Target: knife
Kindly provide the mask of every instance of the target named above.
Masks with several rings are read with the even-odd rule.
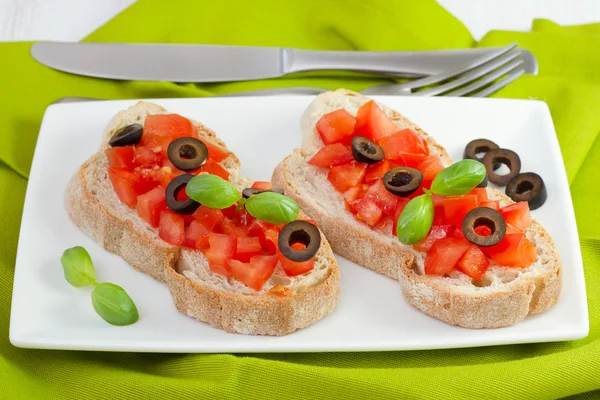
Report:
[[[438,73],[466,63],[494,50],[489,48],[427,51],[317,51],[288,48],[173,44],[141,44],[38,42],[31,46],[31,55],[39,62],[51,68],[65,72],[93,77],[122,80],[166,81],[179,82],[224,82],[273,78],[296,72],[323,70],[361,71],[375,74],[408,77],[419,77]],[[531,52],[522,49],[526,73],[537,74],[537,63]]]

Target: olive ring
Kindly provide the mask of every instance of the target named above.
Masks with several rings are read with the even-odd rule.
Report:
[[[167,153],[170,161],[179,169],[186,171],[197,169],[204,165],[208,157],[208,148],[201,140],[191,137],[181,137],[171,142],[168,147]]]
[[[115,134],[110,138],[109,143],[110,147],[120,147],[124,146],[135,145],[139,143],[142,137],[143,130],[143,126],[138,123],[134,123],[117,130]]]
[[[165,191],[166,202],[168,207],[173,211],[180,214],[192,214],[197,210],[200,205],[201,204],[190,198],[185,200],[178,200],[177,197],[178,193],[185,188],[188,183],[195,176],[191,174],[183,174],[185,175],[180,175],[171,180]]]
[[[497,210],[487,207],[477,207],[469,212],[465,217],[462,224],[462,230],[467,240],[479,246],[491,246],[500,242],[504,237],[506,233],[506,222],[503,216]],[[486,226],[490,229],[491,234],[487,236],[479,235],[475,229],[481,226]]]
[[[319,249],[321,241],[321,237],[319,229],[313,224],[309,222],[300,220],[296,220],[285,225],[280,232],[278,240],[279,249],[283,256],[294,262],[302,262],[307,261],[315,256]],[[292,246],[298,243],[304,244],[305,248],[300,250],[293,249]]]

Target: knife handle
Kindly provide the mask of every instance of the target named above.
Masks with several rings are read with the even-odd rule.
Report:
[[[282,54],[284,73],[320,70],[344,70],[368,72],[374,72],[380,74],[407,77],[420,77],[437,73],[441,71],[448,70],[481,57],[486,52],[490,52],[491,48],[471,49],[463,49],[432,51],[391,51],[387,52],[379,51],[318,51],[284,48]]]

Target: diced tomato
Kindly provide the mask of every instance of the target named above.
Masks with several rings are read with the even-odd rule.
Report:
[[[371,226],[376,226],[383,214],[381,209],[378,207],[374,201],[366,197],[353,204],[356,213],[356,217]]]
[[[369,183],[375,180],[379,180],[383,178],[383,177],[391,168],[388,160],[383,160],[368,166],[365,175],[365,182]]]
[[[311,271],[314,267],[314,258],[304,262],[295,262],[288,259],[280,253],[279,255],[279,259],[281,263],[282,267],[285,272],[287,276],[297,276],[305,273]]]
[[[506,221],[517,229],[523,231],[527,229],[531,222],[531,217],[529,207],[527,202],[519,202],[499,209],[499,211],[504,217]]]
[[[208,159],[201,169],[204,172],[211,174],[216,175],[226,180],[228,180],[230,175],[228,171],[223,168],[220,164],[211,159]]]
[[[491,228],[485,225],[482,225],[475,227],[474,230],[475,233],[481,236],[489,236],[493,233],[492,232]]]
[[[443,201],[443,205],[447,223],[452,225],[461,226],[463,220],[467,213],[478,206],[477,196],[473,194],[467,194],[460,196],[453,196],[445,197]]]
[[[489,201],[488,196],[487,189],[485,188],[474,188],[470,193],[476,195],[478,200],[478,204]]]
[[[430,230],[427,236],[421,241],[413,246],[417,251],[425,252],[429,250],[433,245],[436,240],[446,238],[452,230],[454,226],[450,225],[433,225]]]
[[[272,275],[279,261],[279,257],[275,255],[273,256],[255,256],[251,258],[249,264],[234,260],[229,260],[229,269],[231,270],[232,276],[254,290],[261,290],[264,284]]]
[[[135,148],[134,155],[134,163],[136,166],[147,167],[151,167],[159,164],[161,160],[161,156],[153,151],[150,147],[139,146]]]
[[[254,181],[251,187],[252,188],[264,190],[271,190],[272,188],[272,183],[267,181]]]
[[[237,224],[241,226],[245,229],[247,230],[248,226],[256,219],[244,208],[243,208],[238,212],[236,213],[233,219]]]
[[[208,207],[204,205],[200,205],[200,206],[193,214],[194,218],[204,225],[207,229],[211,230],[217,225],[221,223],[225,217],[222,211],[218,209],[213,209]]]
[[[237,208],[237,204],[235,204],[231,206],[224,209],[221,209],[221,211],[226,218],[228,218],[233,219],[235,216]]]
[[[502,266],[515,267],[527,267],[533,263],[537,258],[535,246],[529,241],[523,233],[515,233],[511,234],[506,234],[502,240],[497,244],[486,249],[493,261]]]
[[[512,224],[507,223],[506,226],[506,234],[518,233],[522,233],[511,225]]]
[[[318,151],[308,162],[310,165],[330,168],[334,166],[349,163],[354,159],[352,153],[351,147],[341,143],[333,143],[325,146]]]
[[[490,265],[489,261],[485,254],[481,251],[477,245],[472,244],[466,252],[465,252],[456,265],[456,269],[477,280],[481,279]]]
[[[208,238],[209,248],[205,251],[205,255],[209,263],[209,267],[213,272],[223,273],[223,270],[230,272],[229,268],[228,261],[233,258],[236,249],[237,239],[235,236],[216,233],[211,233]],[[230,274],[224,274],[228,276]]]
[[[290,294],[291,290],[287,287],[282,285],[275,285],[268,291],[272,294],[277,296],[284,297]]]
[[[386,136],[398,131],[398,127],[383,111],[375,102],[371,100],[361,106],[357,113],[355,134],[369,138],[377,141]]]
[[[330,113],[323,115],[316,125],[316,128],[325,144],[339,143],[340,142],[349,144],[356,124],[356,118],[343,109],[339,109]]]
[[[203,250],[208,248],[208,239],[210,232],[207,228],[198,221],[194,219],[187,228],[185,232],[184,245],[191,248],[197,248]]]
[[[344,192],[344,198],[347,203],[350,204],[357,200],[361,199],[364,195],[369,187],[365,184],[358,184],[360,185],[353,186],[348,189]]]
[[[186,118],[176,114],[156,114],[147,116],[144,123],[142,138],[140,142],[140,146],[146,146],[150,148],[154,148],[160,146],[165,156],[169,144],[174,140],[181,137],[192,136],[196,134],[193,124]]]
[[[108,167],[108,174],[115,191],[120,200],[129,207],[132,208],[136,205],[138,196],[145,193],[154,187],[154,183],[145,181],[133,172],[126,169],[114,167]]]
[[[499,201],[497,200],[492,200],[490,201],[486,201],[479,203],[479,206],[482,207],[488,207],[497,210],[499,210]]]
[[[397,201],[397,205],[395,213],[393,222],[394,222],[392,233],[394,236],[396,233],[397,222],[402,212],[410,200],[409,199],[400,197]]]
[[[223,161],[225,159],[229,156],[228,152],[223,148],[221,146],[214,144],[207,140],[203,139],[202,140],[202,141],[206,146],[208,150],[208,158],[218,163],[219,162]]]
[[[424,158],[422,162],[416,167],[423,175],[423,180],[427,180],[432,181],[440,171],[441,172],[444,168],[438,156],[431,155]]]
[[[137,197],[137,203],[136,207],[138,215],[145,221],[153,227],[155,228],[159,227],[161,212],[166,210],[165,190],[160,186],[153,189],[148,192]]]
[[[465,239],[465,236],[461,226],[454,226],[453,230],[450,232],[450,236],[454,238],[461,239]]]
[[[434,207],[443,206],[444,201],[445,197],[440,195],[432,194],[432,199],[434,206]]]
[[[142,168],[136,173],[145,179],[149,179],[157,183],[165,189],[171,181],[173,179],[177,176],[182,173],[182,171],[174,170],[169,167],[165,167],[161,168],[157,166],[153,168]]]
[[[425,158],[429,153],[427,145],[423,138],[411,129],[404,129],[383,138],[378,144],[383,148],[386,159],[403,160],[408,165],[414,164],[418,165],[423,162]]]
[[[372,200],[383,213],[390,216],[394,216],[396,211],[397,203],[399,197],[393,194],[387,190],[382,180],[377,180],[371,185],[365,194],[363,198],[368,198]]]
[[[428,252],[425,259],[425,273],[429,275],[444,275],[451,272],[459,260],[469,248],[471,244],[465,239],[459,239],[449,237],[437,240],[436,240],[431,248]]]
[[[446,221],[445,213],[443,205],[435,205],[434,208],[434,216],[433,220],[432,225],[443,225],[447,222]]]
[[[160,214],[159,231],[159,237],[169,243],[175,245],[180,246],[184,244],[185,232],[184,225],[185,225],[183,216],[167,210],[165,210]]]
[[[367,164],[359,162],[353,162],[333,167],[329,172],[327,178],[338,191],[343,193],[352,186],[355,186],[362,182],[366,171]]]
[[[240,261],[245,262],[249,262],[250,258],[253,256],[262,254],[262,248],[258,237],[237,237],[237,243],[236,250],[234,258]]]
[[[377,224],[375,228],[383,233],[387,234],[391,234],[394,235],[394,233],[393,229],[395,224],[394,225],[394,220],[392,217],[386,216],[381,219]]]
[[[245,237],[247,234],[247,228],[243,226],[228,218],[224,218],[220,223],[219,228],[221,232],[228,235],[232,235],[238,237]]]
[[[124,146],[120,147],[112,147],[105,150],[109,163],[109,167],[128,168],[133,168],[134,164],[135,150],[133,146]]]
[[[248,229],[248,236],[255,236],[259,238],[262,248],[270,254],[275,254],[278,250],[278,238],[279,234],[275,225],[262,221],[257,219],[252,222]]]

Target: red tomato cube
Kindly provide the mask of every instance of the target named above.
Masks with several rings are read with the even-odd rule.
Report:
[[[425,158],[429,153],[428,147],[423,138],[411,129],[404,129],[387,136],[379,141],[379,145],[383,148],[386,159],[401,160],[407,163],[406,165],[414,164],[418,165],[423,162]]]
[[[377,141],[399,130],[398,126],[392,121],[374,101],[370,100],[359,108],[357,113],[355,135],[363,136]]]
[[[472,194],[467,194],[460,196],[453,196],[445,197],[443,201],[444,212],[447,223],[452,225],[461,226],[464,218],[468,213],[470,211],[478,206],[478,200],[476,195]]]
[[[364,184],[358,184],[360,185],[353,186],[348,189],[344,192],[344,198],[347,204],[350,204],[362,198],[366,192],[368,188],[368,185]]]
[[[486,188],[475,188],[469,193],[477,195],[478,200],[478,204],[489,201],[487,190]]]
[[[105,149],[105,153],[107,156],[109,162],[109,166],[112,167],[125,168],[130,169],[134,167],[135,150],[133,146],[123,146],[121,147],[113,147]]]
[[[433,225],[430,230],[427,236],[423,240],[418,243],[413,245],[413,248],[418,251],[425,252],[429,250],[433,245],[436,240],[445,238],[449,235],[453,228],[453,225]]]
[[[219,163],[216,162],[211,159],[208,159],[205,164],[201,167],[201,171],[204,172],[211,174],[216,175],[224,179],[224,180],[228,180],[230,175],[228,171],[222,167]]]
[[[354,160],[350,146],[340,143],[335,143],[333,144],[327,145],[320,149],[308,162],[310,165],[330,168],[334,166],[348,163]]]
[[[371,226],[376,226],[383,214],[381,209],[378,207],[374,201],[370,199],[365,197],[357,202],[354,206],[356,213],[356,217]]]
[[[136,205],[138,196],[145,193],[153,188],[155,186],[152,182],[144,180],[133,172],[126,169],[114,167],[109,167],[108,172],[109,178],[117,195],[121,201],[129,207],[132,208]]]
[[[472,244],[460,259],[456,265],[456,269],[464,273],[474,279],[481,280],[490,265],[489,261],[485,254],[481,251],[477,245]]]
[[[219,145],[211,143],[211,142],[202,138],[202,141],[206,146],[208,150],[208,158],[218,163],[229,157],[229,155],[227,151]]]
[[[153,227],[155,228],[159,227],[161,212],[167,209],[164,188],[159,186],[137,197],[137,203],[136,207],[138,215],[145,221]]]
[[[271,182],[263,181],[254,181],[251,187],[252,188],[264,190],[271,190],[272,188],[272,184]]]
[[[499,205],[499,201],[497,200],[493,200],[489,201],[486,201],[479,203],[479,206],[482,207],[488,207],[497,210],[499,210],[500,206]]]
[[[196,136],[196,131],[191,121],[186,118],[176,114],[156,114],[147,116],[144,123],[142,138],[140,142],[140,146],[146,146],[150,148],[161,147],[163,155],[165,155],[169,144],[174,140],[181,137],[192,136]]]
[[[237,237],[244,237],[247,235],[248,229],[240,224],[228,218],[224,218],[221,222],[219,226],[220,231],[225,234],[230,235]]]
[[[431,248],[427,253],[425,260],[425,273],[429,275],[444,275],[450,273],[454,268],[458,261],[469,248],[471,244],[465,239],[459,239],[448,237],[446,238],[436,240]]]
[[[424,158],[422,162],[416,167],[423,175],[423,181],[432,181],[436,176],[440,172],[444,169],[440,159],[436,155],[431,155]]]
[[[387,234],[391,234],[395,236],[394,227],[395,226],[393,217],[385,216],[379,221],[375,227],[375,228],[383,233]]]
[[[208,207],[204,205],[200,205],[200,206],[193,214],[194,218],[204,225],[208,230],[213,230],[213,228],[222,222],[225,217],[222,211],[218,209],[213,209]]]
[[[198,221],[194,219],[187,228],[185,232],[184,240],[184,244],[186,247],[195,248],[202,250],[208,248],[208,239],[210,232],[207,228]]]
[[[514,233],[510,234],[506,234],[504,238],[496,245],[488,247],[486,251],[492,259],[494,261],[499,265],[511,267],[527,267],[536,261],[537,257],[535,246],[529,241],[523,233]]]
[[[175,245],[180,246],[184,244],[185,232],[185,224],[183,216],[167,210],[165,210],[160,214],[159,231],[159,237],[169,243]]]
[[[356,124],[356,118],[343,109],[339,109],[330,113],[323,115],[317,123],[316,128],[322,139],[324,144],[328,145],[329,144],[342,142],[343,143],[349,144]]]
[[[261,290],[263,286],[269,279],[272,275],[279,261],[279,257],[276,255],[271,256],[255,256],[251,258],[249,263],[244,263],[237,260],[229,260],[228,265],[231,272],[232,276],[254,290]]]
[[[237,240],[235,259],[244,262],[249,262],[251,257],[257,255],[262,255],[262,248],[258,237],[238,237]]]
[[[335,166],[328,172],[328,179],[337,190],[342,193],[351,187],[362,183],[366,169],[367,164],[358,162],[350,162],[352,163]]]
[[[520,231],[526,230],[529,226],[531,222],[531,217],[529,207],[527,202],[518,202],[499,209],[499,211],[503,216],[507,222]]]
[[[280,253],[279,255],[279,259],[281,263],[282,267],[285,272],[287,276],[298,276],[310,271],[314,268],[314,258],[304,262],[295,262],[288,259]]]
[[[383,160],[368,166],[365,175],[365,182],[369,183],[373,181],[382,179],[383,177],[391,168],[388,160]]]
[[[248,235],[258,237],[262,248],[269,254],[275,254],[278,250],[278,240],[279,234],[277,229],[275,225],[259,220],[254,220],[250,225],[248,229]]]
[[[372,200],[383,213],[390,216],[394,216],[396,211],[397,204],[399,197],[393,194],[386,189],[384,184],[382,180],[377,180],[371,185],[365,194],[363,198],[368,198]]]
[[[234,257],[237,243],[237,239],[235,236],[215,233],[211,233],[208,238],[209,248],[205,251],[205,255],[209,263],[209,267],[212,271],[229,276],[230,272],[228,262],[230,260]]]
[[[152,148],[141,146],[137,146],[134,151],[134,165],[142,167],[152,167],[155,165],[159,165],[161,160],[161,155],[154,152]]]

